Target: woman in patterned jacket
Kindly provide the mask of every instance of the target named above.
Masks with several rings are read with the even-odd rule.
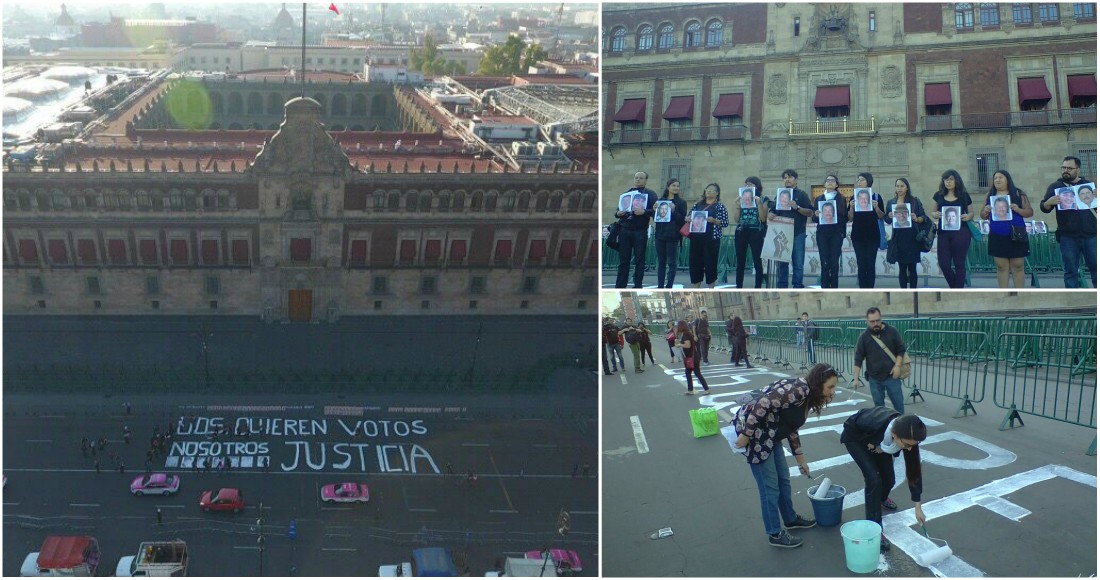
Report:
[[[801,539],[788,533],[789,529],[814,527],[817,521],[799,516],[793,508],[789,472],[781,444],[786,439],[803,475],[810,476],[810,470],[803,455],[797,430],[805,423],[810,411],[820,416],[821,411],[833,398],[838,380],[838,371],[828,364],[817,364],[811,368],[805,377],[780,380],[769,385],[755,402],[743,406],[736,412],[733,423],[738,434],[737,447],[743,448],[758,488],[764,525],[772,547],[793,548],[801,545]]]

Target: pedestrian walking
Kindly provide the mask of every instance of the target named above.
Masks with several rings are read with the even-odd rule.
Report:
[[[765,388],[761,397],[752,403],[744,405],[735,412],[733,423],[738,434],[736,446],[742,449],[757,484],[763,521],[770,545],[781,548],[795,548],[802,544],[801,538],[789,534],[788,529],[816,527],[816,520],[802,517],[794,510],[789,473],[781,441],[786,440],[802,474],[809,478],[810,470],[801,446],[798,431],[805,423],[811,412],[819,416],[821,411],[833,398],[838,380],[838,372],[831,365],[819,364],[811,368],[806,376],[779,380]]]
[[[127,401],[123,404],[125,413],[125,415],[131,415],[131,403]]]
[[[147,475],[151,474],[152,470],[152,464],[150,461],[146,461],[145,464],[145,472]]]
[[[1076,205],[1066,208],[1058,208],[1061,197],[1055,193],[1064,188],[1078,186],[1091,181],[1081,174],[1081,160],[1073,156],[1067,156],[1062,161],[1060,179],[1049,185],[1039,209],[1046,213],[1055,212],[1057,227],[1055,236],[1060,248],[1064,274],[1064,284],[1066,288],[1079,288],[1079,271],[1082,260],[1090,272],[1093,287],[1097,287],[1097,218],[1095,209],[1076,209]]]
[[[82,437],[80,444],[80,448],[82,453],[82,457],[88,457],[88,441],[86,437]]]
[[[848,212],[849,220],[852,224],[850,237],[856,258],[857,279],[859,288],[874,288],[876,280],[876,265],[879,249],[884,239],[884,226],[883,221],[885,214],[882,197],[877,193],[871,191],[870,195],[860,194],[855,203],[850,204]],[[867,172],[858,173],[854,188],[871,188],[874,182],[873,174]],[[870,204],[870,211],[867,210],[866,204]]]
[[[697,341],[691,329],[686,321],[679,321],[677,328],[678,346],[681,350],[681,356],[684,361],[687,386],[686,395],[690,396],[694,395],[694,391],[692,379],[692,374],[694,373],[703,389],[704,394],[709,394],[709,388],[699,368],[699,357],[697,351]]]
[[[921,497],[923,489],[919,445],[927,436],[927,427],[917,415],[905,415],[885,407],[863,408],[844,422],[840,439],[862,473],[865,483],[865,519],[882,525],[882,509],[896,511],[899,506],[888,496],[895,483],[893,459],[900,454],[904,455],[905,472],[917,523],[923,525],[926,519],[921,506]],[[880,540],[880,551],[890,550],[890,544],[883,533]]]
[[[104,451],[106,447],[107,443],[107,439],[105,437],[100,439],[98,443],[99,451]]]
[[[668,345],[671,359],[671,363],[675,363],[677,359],[675,350],[674,349],[676,341],[676,323],[670,319],[666,324],[666,331],[664,336]]]
[[[861,368],[866,364],[866,372],[873,401],[875,406],[885,406],[885,394],[888,394],[894,409],[904,414],[904,399],[900,377],[906,346],[896,328],[883,323],[880,308],[870,307],[866,314],[867,329],[858,338],[854,356],[853,379],[853,388],[859,388]]]
[[[747,345],[748,339],[748,334],[740,317],[734,317],[732,323],[733,328],[731,345],[735,345],[734,352],[737,353],[735,358],[731,358],[731,362],[733,362],[735,367],[740,367],[743,359],[746,368],[753,368],[749,362]]]
[[[156,514],[157,524],[159,525],[163,523],[163,516],[161,508],[157,508],[156,510]]]
[[[94,461],[94,465],[96,473],[101,473],[100,461],[97,457]]]
[[[468,469],[466,480],[468,485],[473,486],[477,479],[476,475],[472,469]]]
[[[126,444],[130,444],[131,438],[131,433],[128,427],[125,427],[123,433],[123,437],[125,445]]]
[[[125,465],[124,463],[120,461],[118,466],[119,470],[119,473],[125,473]]]
[[[580,470],[579,465],[578,463],[575,463],[573,467],[572,473],[571,476],[573,479],[577,478]]]

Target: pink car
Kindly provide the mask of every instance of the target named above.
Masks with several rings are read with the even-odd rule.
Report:
[[[342,483],[340,484],[330,484],[326,485],[321,488],[321,501],[331,503],[347,503],[368,502],[370,498],[368,484],[352,483]]]
[[[152,474],[141,476],[134,479],[131,484],[130,489],[133,494],[137,496],[148,494],[170,495],[178,491],[180,486],[180,478],[174,475],[170,475],[163,473],[152,473]]]
[[[528,559],[541,560],[545,558],[547,552],[549,552],[550,558],[556,567],[559,573],[564,575],[581,573],[582,569],[582,563],[577,553],[571,550],[557,549],[552,549],[544,551],[529,551],[524,555]]]

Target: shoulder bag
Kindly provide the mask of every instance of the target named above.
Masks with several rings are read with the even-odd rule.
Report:
[[[605,241],[605,244],[610,248],[614,250],[619,250],[619,240],[618,240],[621,227],[620,222],[613,222],[608,228],[608,236]]]
[[[905,379],[909,377],[911,373],[911,360],[907,351],[903,355],[899,371],[898,379]],[[871,337],[882,349],[890,358],[890,359],[896,363],[897,358],[882,340],[872,334]]]

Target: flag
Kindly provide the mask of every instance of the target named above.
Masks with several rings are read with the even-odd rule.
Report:
[[[334,12],[338,15],[340,14],[339,10],[337,8],[334,3],[330,3],[329,10]]]

